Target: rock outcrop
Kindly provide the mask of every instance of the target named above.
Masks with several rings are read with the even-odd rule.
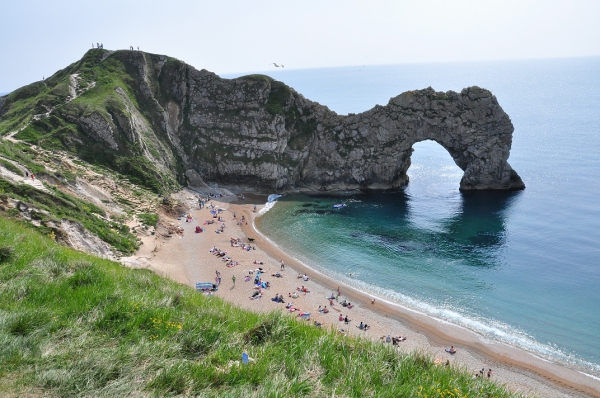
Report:
[[[460,190],[507,189],[524,189],[523,182],[507,161],[511,149],[513,125],[490,91],[475,86],[460,91],[436,92],[431,88],[407,92],[391,99],[386,106],[377,106],[361,114],[339,115],[324,106],[309,100],[282,83],[262,75],[253,75],[232,79],[223,79],[205,70],[198,70],[173,58],[134,51],[108,52],[97,49],[88,52],[82,61],[58,73],[56,78],[78,74],[78,81],[95,86],[52,113],[76,125],[79,137],[63,139],[71,145],[95,145],[96,150],[134,154],[148,160],[158,176],[165,177],[170,173],[182,183],[200,186],[217,184],[252,188],[262,191],[319,191],[385,189],[397,189],[407,184],[412,146],[419,141],[432,140],[444,147],[464,173],[460,186]],[[116,69],[126,72],[126,78],[113,79],[111,91],[95,80]],[[101,110],[83,106],[94,95],[110,96]],[[8,114],[10,95],[0,113]]]

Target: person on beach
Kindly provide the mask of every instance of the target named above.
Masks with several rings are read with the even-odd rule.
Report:
[[[324,306],[323,310],[322,311],[324,314],[329,313],[329,308],[328,310],[327,306]]]
[[[283,270],[285,269],[285,265],[283,259],[281,262],[280,270],[284,271]]]
[[[492,369],[490,368],[487,373],[487,378],[490,379],[492,374]]]
[[[451,347],[446,349],[445,351],[451,354],[455,354],[457,352],[456,348],[452,345]]]
[[[371,301],[371,304],[374,305],[375,303],[375,301],[374,297]]]
[[[232,276],[233,287],[235,287],[236,279],[235,275]]]

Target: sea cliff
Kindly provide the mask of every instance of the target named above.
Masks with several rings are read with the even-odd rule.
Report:
[[[406,185],[413,143],[425,140],[434,140],[446,149],[463,172],[460,190],[503,189],[524,189],[524,183],[508,163],[514,127],[490,91],[477,87],[464,88],[461,92],[436,92],[431,88],[406,92],[391,99],[386,106],[378,106],[359,114],[339,115],[324,106],[305,98],[287,85],[263,75],[251,75],[233,79],[224,79],[206,70],[199,70],[173,58],[136,51],[112,51],[93,48],[80,60],[45,80],[19,89],[0,100],[0,134],[78,153],[85,160],[104,164],[159,192],[180,185],[199,187],[219,185],[266,191],[337,191],[341,190],[396,189]]]

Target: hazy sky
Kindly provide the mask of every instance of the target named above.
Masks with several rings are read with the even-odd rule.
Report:
[[[287,68],[297,68],[479,60],[592,56],[600,56],[600,0],[507,0],[497,1],[475,0],[456,1],[448,0],[276,0],[212,0],[135,1],[131,0],[72,1],[64,0],[4,0],[0,8],[0,92],[7,92],[50,75],[77,60],[96,42],[102,42],[105,49],[126,49],[133,45],[145,51],[173,56],[199,69],[204,68],[218,73],[265,71],[273,67],[270,62],[282,63]]]

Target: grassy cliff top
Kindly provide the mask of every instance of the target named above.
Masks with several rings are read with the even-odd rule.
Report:
[[[189,288],[161,278],[146,270],[134,270],[59,246],[50,239],[4,218],[0,218],[0,389],[4,396],[173,396],[180,395],[264,397],[310,396],[383,397],[453,397],[482,396],[507,397],[512,395],[486,380],[473,380],[470,374],[452,367],[438,366],[423,354],[401,355],[389,346],[339,335],[276,313],[266,315],[248,312],[234,307],[217,298],[203,296]],[[247,365],[239,364],[244,351],[255,360]]]

